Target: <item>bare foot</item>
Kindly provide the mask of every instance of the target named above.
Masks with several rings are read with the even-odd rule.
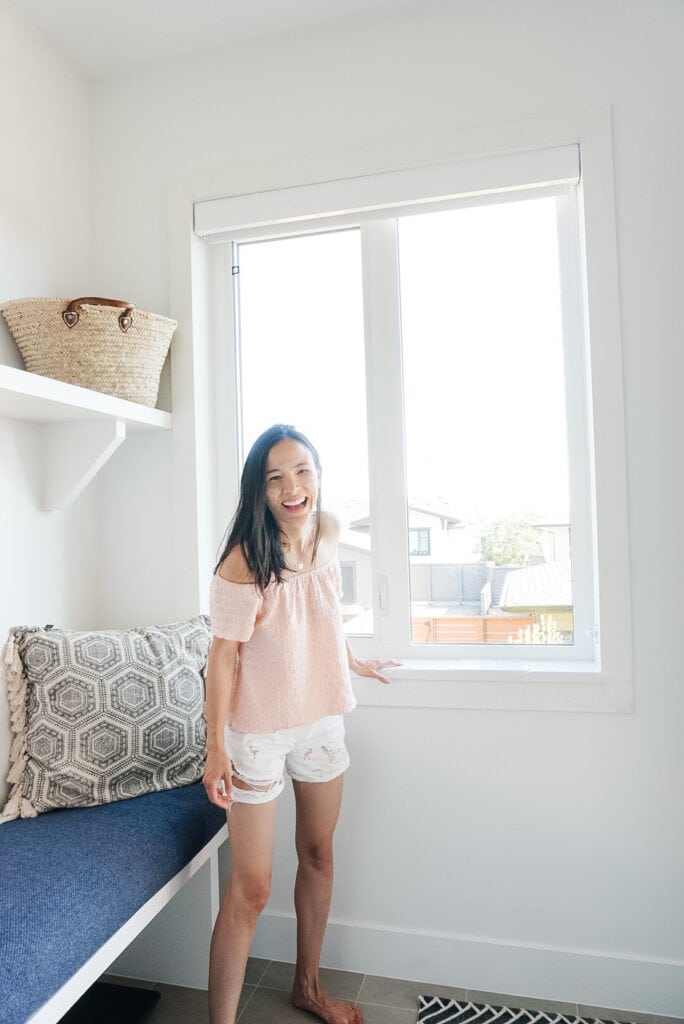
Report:
[[[363,1024],[363,1017],[359,1009],[354,1004],[334,999],[320,991],[307,995],[301,990],[292,990],[292,1002],[295,1007],[305,1010],[319,1017],[327,1024]]]

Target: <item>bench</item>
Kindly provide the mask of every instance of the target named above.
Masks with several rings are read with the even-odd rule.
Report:
[[[208,936],[218,907],[218,847],[227,838],[225,814],[209,802],[201,782],[92,808],[60,810],[0,825],[0,1021],[5,1024],[55,1024],[200,869],[207,864],[211,888],[211,919],[205,922]]]

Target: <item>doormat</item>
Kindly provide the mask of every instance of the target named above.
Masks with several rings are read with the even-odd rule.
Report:
[[[419,995],[419,1007],[418,1024],[618,1024],[611,1021],[599,1021],[593,1018],[583,1018],[552,1011],[529,1010],[524,1008],[502,1007],[464,1001],[457,1001],[449,998],[430,995]]]
[[[98,981],[89,989],[82,996],[61,1019],[60,1024],[132,1024],[142,1024],[159,1000],[161,995],[159,991]]]

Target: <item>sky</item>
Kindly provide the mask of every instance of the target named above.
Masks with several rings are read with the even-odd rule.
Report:
[[[555,200],[544,198],[401,217],[399,231],[407,475],[410,498],[445,503],[458,517],[484,521],[516,513],[535,514],[546,520],[568,521],[567,451]],[[291,423],[312,439],[323,461],[323,504],[340,512],[346,503],[367,501],[368,479],[362,277],[360,235],[357,229],[240,245],[239,264],[243,426],[246,450],[261,431],[275,422]]]

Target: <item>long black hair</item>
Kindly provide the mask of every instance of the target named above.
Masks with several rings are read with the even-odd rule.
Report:
[[[220,565],[233,548],[239,545],[257,586],[262,593],[274,578],[280,584],[283,580],[283,572],[288,569],[283,548],[283,537],[276,520],[266,501],[266,470],[268,455],[274,445],[285,439],[291,439],[304,445],[311,453],[319,479],[315,521],[312,559],[315,559],[320,537],[320,516],[321,504],[320,481],[321,467],[319,455],[307,437],[290,425],[276,424],[264,431],[253,444],[243,467],[238,505],[227,531],[227,537],[214,571],[216,573]]]

